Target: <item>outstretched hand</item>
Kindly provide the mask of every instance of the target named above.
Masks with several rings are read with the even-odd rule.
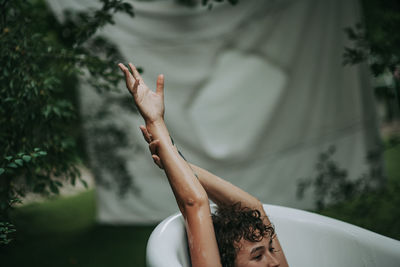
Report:
[[[157,81],[156,91],[154,92],[148,88],[148,87],[144,82],[138,71],[132,63],[128,64],[130,68],[131,72],[129,70],[123,63],[117,64],[121,70],[125,75],[126,85],[129,91],[132,95],[134,99],[135,103],[139,110],[139,111],[146,123],[151,123],[163,119],[164,115],[164,77],[162,74],[158,76]]]
[[[155,139],[153,139],[152,135],[149,133],[144,125],[141,125],[140,128],[142,132],[144,138],[149,145],[149,149],[152,155],[152,158],[154,162],[159,168],[163,169],[163,165],[161,161],[158,153],[158,149],[160,144],[159,140]]]

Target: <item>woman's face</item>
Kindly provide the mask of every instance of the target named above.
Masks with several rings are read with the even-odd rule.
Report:
[[[268,237],[264,237],[261,241],[257,242],[251,242],[246,240],[242,238],[238,245],[240,249],[237,254],[235,264],[236,267],[276,267],[281,265],[279,259],[280,257],[279,252],[276,252],[274,246],[274,239]]]

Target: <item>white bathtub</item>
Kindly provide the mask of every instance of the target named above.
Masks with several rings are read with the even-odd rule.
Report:
[[[373,267],[400,267],[400,241],[395,240],[347,223],[305,211],[273,205],[264,205],[264,209],[274,224],[287,259],[291,267]],[[147,263],[149,267],[185,267],[190,266],[188,255],[186,236],[183,219],[180,212],[167,218],[158,225],[152,233],[147,243]]]

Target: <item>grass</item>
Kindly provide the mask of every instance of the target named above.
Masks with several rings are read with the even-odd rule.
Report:
[[[17,232],[16,240],[0,252],[2,266],[12,267],[17,266],[39,266],[44,267],[56,266],[60,267],[67,266],[94,266],[98,267],[105,266],[145,266],[145,249],[148,237],[155,226],[103,226],[95,223],[95,202],[93,190],[72,197],[55,199],[47,202],[28,205],[15,210],[13,214],[13,221],[16,222]]]

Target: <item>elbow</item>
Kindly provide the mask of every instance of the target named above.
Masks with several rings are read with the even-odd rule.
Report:
[[[196,193],[198,194],[194,194],[186,198],[183,202],[185,209],[198,208],[200,208],[204,206],[209,206],[209,202],[208,197],[206,193]]]

